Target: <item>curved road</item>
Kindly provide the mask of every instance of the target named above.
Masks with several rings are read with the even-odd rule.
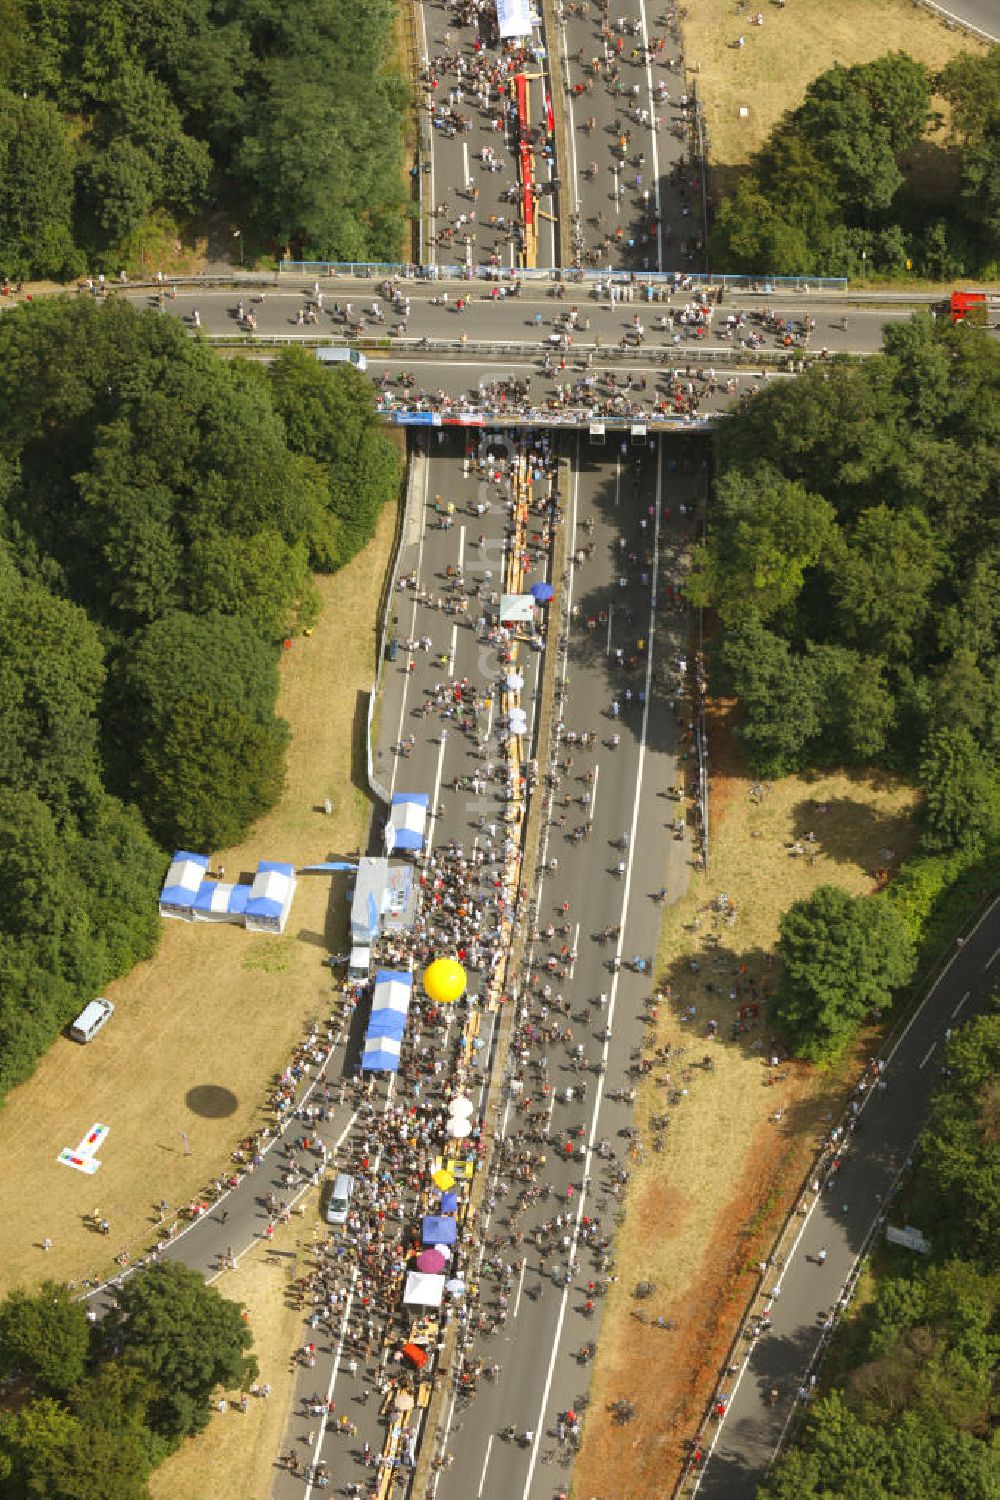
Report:
[[[693,1476],[690,1492],[720,1500],[752,1500],[816,1368],[828,1336],[828,1319],[840,1310],[842,1290],[849,1285],[858,1259],[886,1221],[895,1222],[891,1200],[926,1118],[932,1092],[940,1086],[945,1041],[950,1029],[985,1011],[1000,976],[1000,901],[994,903],[954,954],[887,1055],[883,1073],[870,1073],[864,1088],[854,1096],[845,1134],[832,1148],[793,1225],[783,1266],[769,1268],[762,1280],[760,1308],[770,1314],[770,1328],[755,1339],[747,1338],[736,1373],[722,1387],[728,1402],[724,1419],[715,1426],[701,1472]]]

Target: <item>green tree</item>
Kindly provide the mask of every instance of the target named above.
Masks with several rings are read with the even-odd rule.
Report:
[[[25,1403],[16,1410],[0,1412],[0,1483],[5,1500],[47,1500],[48,1494],[45,1477],[50,1467],[81,1435],[80,1423],[62,1404],[51,1398],[43,1397]]]
[[[723,200],[712,227],[710,244],[713,257],[733,271],[751,274],[762,266],[778,275],[796,275],[812,272],[814,253],[803,225],[790,221],[783,208],[773,200],[754,174],[740,178],[733,193]]]
[[[74,152],[68,127],[53,104],[43,98],[28,97],[2,90],[0,94],[0,260],[7,275],[62,277],[76,273],[82,264],[72,236]]]
[[[930,1121],[921,1138],[912,1214],[931,1239],[936,1257],[961,1256],[989,1274],[1000,1271],[1000,1089],[1000,1016],[994,1004],[992,1011],[961,1028],[948,1042],[947,1061],[950,1073],[946,1086],[935,1095]]]
[[[807,898],[793,904],[781,918],[779,948],[784,970],[774,1004],[774,1022],[788,1038],[799,1056],[815,1061],[836,1057],[866,1018],[887,1009],[895,991],[912,977],[915,961],[913,944],[904,921],[885,899],[849,896],[838,887],[820,886]]]
[[[141,805],[151,829],[166,847],[220,848],[239,843],[252,822],[273,806],[283,790],[288,733],[285,721],[276,719],[264,724],[229,700],[197,694],[178,700],[172,707],[157,738],[146,741],[139,753],[136,776]]]
[[[879,654],[907,656],[914,633],[921,628],[931,605],[931,590],[941,565],[934,536],[926,518],[915,508],[897,512],[882,504],[864,511],[850,536],[847,547],[837,556],[831,588],[839,603],[845,634],[852,644],[875,649]]]
[[[885,663],[877,658],[865,657],[847,648],[809,642],[805,654],[815,676],[817,705],[822,724],[818,745],[829,759],[868,762],[883,754],[895,717],[895,703],[885,681]]]
[[[951,127],[965,143],[979,139],[994,126],[1000,123],[1000,48],[994,47],[984,52],[962,51],[949,60],[939,75],[938,90],[947,100],[951,108]]]
[[[732,470],[719,478],[713,510],[713,545],[696,549],[685,592],[694,605],[713,607],[728,628],[751,612],[763,621],[792,607],[803,587],[806,573],[833,545],[836,532],[833,508],[821,497],[809,493],[801,484],[788,480],[769,465],[760,464],[747,473]]]
[[[142,1436],[127,1430],[113,1430],[98,1422],[92,1425],[78,1427],[63,1447],[52,1448],[36,1456],[32,1464],[27,1493],[31,1497],[44,1496],[46,1500],[92,1500],[99,1494],[102,1500],[149,1500],[145,1481],[152,1467]]]
[[[13,1290],[0,1305],[0,1369],[7,1375],[27,1375],[37,1393],[59,1397],[67,1395],[84,1379],[89,1351],[90,1329],[83,1303],[72,1300],[66,1287],[46,1280],[36,1293],[30,1294],[22,1289]]]
[[[198,1431],[207,1423],[210,1397],[218,1386],[247,1388],[257,1375],[257,1360],[246,1352],[253,1343],[239,1305],[220,1297],[197,1273],[176,1262],[161,1262],[117,1288],[114,1309],[109,1316],[109,1330],[123,1345],[123,1361],[145,1374],[155,1392],[149,1411],[152,1428],[167,1437],[180,1437]]]
[[[719,653],[724,679],[741,700],[743,716],[739,731],[754,771],[763,776],[783,775],[802,764],[806,748],[819,730],[820,719],[817,707],[815,678],[807,662],[794,655],[786,641],[766,629],[757,617],[749,616],[724,640]]]
[[[98,632],[81,609],[39,587],[24,584],[0,603],[0,785],[35,792],[53,808],[65,807],[81,786],[97,778],[97,707],[105,676],[103,653]]]
[[[982,852],[995,825],[998,794],[995,777],[967,726],[933,729],[925,743],[920,763],[920,782],[925,796],[923,846],[932,851],[961,850],[970,853]]]
[[[157,195],[159,177],[155,164],[144,149],[124,137],[113,141],[89,166],[85,173],[86,199],[91,213],[108,241],[115,242],[123,240],[143,223],[149,214]]]

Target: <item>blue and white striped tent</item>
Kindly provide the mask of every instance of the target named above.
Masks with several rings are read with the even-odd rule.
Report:
[[[217,881],[204,881],[195,897],[192,914],[196,920],[243,922],[251,889],[249,885],[224,883]]]
[[[159,911],[162,916],[190,920],[195,901],[205,879],[209,863],[208,856],[178,850],[173,856],[159,899]]]
[[[412,992],[412,976],[409,972],[380,970],[376,972],[371,1014],[366,1033],[366,1043],[377,1037],[391,1037],[400,1041],[405,1031],[408,1009]]]
[[[400,1060],[401,1040],[390,1037],[379,1037],[366,1044],[362,1055],[361,1064],[362,1070],[384,1072],[398,1072]]]
[[[413,977],[409,971],[394,971],[381,969],[376,971],[372,1008],[373,1015],[380,1011],[385,1010],[400,1014],[404,1022],[412,996]]]
[[[393,796],[386,832],[387,851],[391,853],[395,849],[416,852],[423,850],[429,800],[428,794],[414,793],[398,793]]]
[[[289,915],[296,885],[294,868],[291,864],[273,861],[263,860],[259,862],[246,907],[246,926],[249,931],[283,932]]]

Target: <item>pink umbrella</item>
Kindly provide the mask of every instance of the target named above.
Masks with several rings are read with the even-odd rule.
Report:
[[[416,1259],[416,1266],[419,1271],[429,1273],[440,1273],[447,1265],[446,1257],[435,1249],[429,1249],[421,1252]]]

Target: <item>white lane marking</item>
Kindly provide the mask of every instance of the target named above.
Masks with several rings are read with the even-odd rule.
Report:
[[[434,129],[432,123],[428,134],[429,148],[430,182],[429,186],[431,209],[431,218],[435,216],[436,205],[434,139]],[[423,215],[421,211],[420,220],[420,239],[421,257],[432,265],[436,264],[436,245],[432,236],[424,249],[424,232]],[[416,5],[420,29],[420,45],[422,58],[425,68],[429,65],[429,58],[423,5]]]
[[[652,65],[649,59],[648,48],[648,31],[644,0],[639,0],[642,42],[647,51],[645,67],[648,99],[651,120],[650,129],[653,171],[653,188],[656,217],[657,241],[657,269],[662,272],[663,266],[662,226],[660,208],[660,176],[658,160],[657,135],[655,128],[655,101],[653,93]]]
[[[466,534],[466,527],[462,525],[459,532],[458,562],[457,566],[460,573],[464,570],[464,557]]]
[[[607,635],[606,654],[610,657],[612,648],[611,644],[612,636],[613,602],[609,602],[608,611],[608,622]]]
[[[488,1440],[486,1450],[481,1477],[478,1493],[478,1500],[481,1500],[485,1486],[487,1469],[490,1459],[491,1451],[495,1436],[491,1434]]]
[[[888,1067],[914,1023],[932,997],[963,949],[956,949],[911,1017],[885,1060]],[[998,896],[986,910],[970,932],[966,934],[965,948],[980,928],[993,914],[1000,901]]]
[[[656,602],[662,497],[662,444],[657,444],[657,471],[650,609],[644,702],[639,741],[639,751],[629,850],[622,896],[622,927],[617,946],[617,957],[621,954],[635,850],[635,834],[638,821],[651,699],[651,688],[654,652]],[[572,1286],[564,1286],[556,1326],[552,1349],[541,1399],[522,1500],[529,1500],[534,1473],[539,1458],[541,1437],[545,1430],[545,1417],[557,1359],[560,1354],[562,1331]],[[593,1101],[587,1147],[582,1165],[583,1178],[590,1178],[594,1146],[607,1073],[605,1068],[598,1076]],[[577,1205],[571,1245],[567,1257],[568,1263],[575,1260],[588,1192],[582,1186],[576,1197]],[[616,968],[611,981],[607,1013],[607,1027],[612,1030],[620,970]],[[604,1045],[604,1056],[606,1061],[608,1041]]]
[[[986,962],[984,965],[984,970],[989,969],[1000,954],[1000,948],[997,948]]]
[[[224,1266],[206,1278],[206,1283],[211,1284],[225,1273],[226,1269],[235,1269],[242,1257],[262,1244],[271,1243],[255,1232],[253,1238],[243,1251],[232,1257],[229,1266]],[[324,1160],[324,1165],[329,1166],[358,1118],[354,1111]],[[289,1201],[289,1207],[294,1208],[301,1198],[315,1185],[310,1178],[301,1187]],[[175,1236],[171,1244],[175,1244],[180,1236]],[[201,1221],[195,1219],[190,1227]],[[220,1198],[217,1203],[223,1202],[225,1198]],[[273,1138],[276,1142],[281,1136]]]
[[[753,1350],[752,1345],[746,1355],[735,1383],[723,1418],[716,1425],[711,1442],[696,1478],[692,1492],[692,1497],[696,1496],[706,1473],[724,1424],[734,1404],[733,1399],[752,1356]],[[957,957],[957,953],[952,956],[910,1020],[886,1059],[887,1068],[912,1025]],[[809,1207],[786,1261],[790,1261],[795,1252],[817,1204],[821,1201],[819,1197],[815,1197]],[[782,1447],[789,1424],[798,1408],[797,1404],[793,1403],[770,1461],[775,1460]],[[985,911],[968,936],[967,941],[992,914],[1000,901],[998,897]],[[821,1347],[825,1335],[821,1332],[812,1356],[807,1366],[811,1365]],[[861,1257],[859,1253],[844,1284],[850,1281]],[[900,1179],[905,1166],[898,1171],[893,1181],[893,1188]],[[920,1065],[921,1069],[935,1049],[933,1045]],[[867,1091],[862,1108],[869,1102],[872,1092]],[[966,992],[956,1009],[964,1004],[970,992]]]
[[[518,1314],[522,1296],[526,1270],[527,1258],[523,1257],[522,1259],[517,1292],[513,1313],[513,1317],[516,1318]]]
[[[923,1069],[933,1054],[937,1046],[937,1042],[933,1042],[927,1052],[919,1064],[919,1069]]]
[[[595,816],[600,765],[595,763],[593,782],[591,788],[591,799],[588,811],[588,821],[593,823]]]
[[[970,997],[971,991],[966,991],[956,1005],[951,1013],[951,1018],[954,1019]]]
[[[352,1267],[351,1288],[345,1306],[338,1345],[335,1355],[327,1393],[326,1402],[328,1411],[340,1365],[348,1329],[351,1309],[358,1272],[357,1267]],[[313,1476],[322,1447],[325,1435],[327,1422],[327,1412],[319,1420],[319,1428],[314,1445],[310,1466],[310,1477],[305,1488],[303,1500],[309,1500],[313,1489]]]
[[[421,519],[415,579],[416,586],[413,592],[409,637],[412,641],[415,636],[418,604],[416,596],[420,589],[423,550],[426,525],[426,509],[429,490],[430,466],[430,455],[422,455],[424,467],[423,485],[420,502],[421,510]],[[407,670],[405,674],[396,742],[398,746],[402,741],[410,682],[412,674]],[[390,802],[395,789],[398,767],[401,756],[394,753],[390,785]],[[414,652],[406,652],[407,660],[415,659]]]
[[[567,28],[564,23],[561,27],[560,41],[563,59],[566,108],[568,115],[568,130],[570,150],[570,184],[572,211],[579,215],[580,201],[578,186],[578,172],[572,90],[570,86],[570,66],[567,45]],[[557,84],[553,79],[553,90]]]
[[[449,675],[454,676],[457,647],[457,625],[453,625],[452,631],[448,665],[449,671]]]
[[[581,925],[578,921],[575,926],[572,944],[572,952],[573,956],[569,966],[569,978],[572,979],[574,975],[576,959],[579,949],[579,940]]]
[[[439,753],[431,811],[426,834],[425,847],[429,850],[433,845],[433,836],[441,784],[444,757],[448,735],[447,728],[442,728],[439,743]],[[390,1075],[390,1082],[394,1081],[395,1075]]]

